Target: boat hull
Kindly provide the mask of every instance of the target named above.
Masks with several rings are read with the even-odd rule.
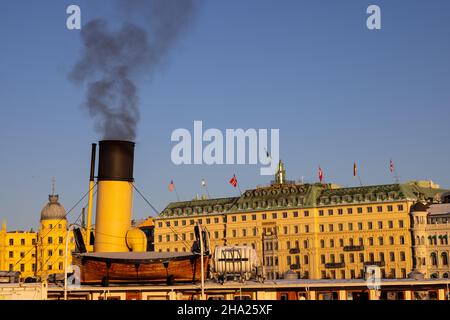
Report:
[[[167,283],[182,282],[196,282],[201,280],[201,258],[199,254],[193,254],[189,253],[181,254],[159,253],[144,253],[140,254],[130,253],[104,253],[100,254],[90,253],[85,254],[73,254],[73,265],[79,268],[80,280],[81,284],[98,284],[107,285],[117,283],[142,283],[163,282]],[[209,256],[203,257],[205,279],[208,270],[209,260]]]

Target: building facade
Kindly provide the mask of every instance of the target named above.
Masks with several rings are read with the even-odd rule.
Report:
[[[21,273],[21,278],[33,277],[44,278],[51,274],[64,273],[65,251],[67,228],[66,212],[63,206],[59,203],[59,199],[58,195],[49,195],[49,201],[44,207],[41,212],[39,230],[36,232],[32,230],[28,231],[7,231],[6,223],[3,223],[0,232],[0,270],[9,271],[17,271]],[[69,253],[73,250],[75,246],[72,234],[69,243]],[[71,258],[70,253],[67,260],[70,266]]]
[[[409,273],[414,270],[411,213],[411,208],[420,200],[430,203],[440,203],[442,194],[447,192],[430,182],[409,182],[411,183],[341,188],[332,184],[301,184],[286,180],[284,165],[280,162],[275,179],[270,185],[247,190],[239,197],[197,200],[171,203],[154,220],[154,233],[155,251],[181,252],[190,250],[194,237],[194,224],[199,222],[206,227],[210,234],[212,247],[219,245],[248,245],[255,248],[269,279],[282,278],[285,272],[292,270],[301,278],[316,279],[347,279],[364,278],[366,265],[379,265],[383,278],[406,278]]]
[[[449,243],[450,231],[450,203],[437,204],[427,205],[422,203],[418,203],[412,208],[413,238],[413,252],[415,267],[417,271],[421,273],[427,278],[450,278],[450,268],[449,261],[450,247]]]

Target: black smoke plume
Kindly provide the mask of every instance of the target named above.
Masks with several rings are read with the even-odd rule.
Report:
[[[105,19],[95,19],[82,26],[81,35],[83,50],[80,60],[76,63],[68,76],[74,83],[86,85],[86,97],[85,104],[91,117],[95,119],[95,129],[102,134],[104,139],[134,140],[137,132],[137,125],[140,115],[137,81],[141,75],[152,75],[157,68],[164,62],[176,41],[189,25],[196,10],[198,1],[194,0],[117,0],[115,4],[119,12],[123,14],[125,19],[132,19],[134,23],[126,22],[117,30],[112,30]]]

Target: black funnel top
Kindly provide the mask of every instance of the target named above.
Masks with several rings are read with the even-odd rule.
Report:
[[[134,181],[133,174],[134,152],[135,143],[130,141],[110,140],[104,140],[99,142],[99,158],[98,181],[127,181],[132,182]]]

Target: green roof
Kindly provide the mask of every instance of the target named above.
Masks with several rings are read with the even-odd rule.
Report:
[[[242,212],[250,212],[315,207],[343,204],[368,203],[392,201],[407,200],[415,201],[420,200],[431,202],[439,202],[439,195],[450,190],[438,188],[427,187],[415,182],[408,183],[366,186],[345,188],[332,188],[332,184],[297,184],[293,183],[283,184],[275,184],[265,187],[247,190],[239,197],[235,197],[173,202],[168,205],[160,215],[160,217],[201,215],[214,214],[222,214]]]

